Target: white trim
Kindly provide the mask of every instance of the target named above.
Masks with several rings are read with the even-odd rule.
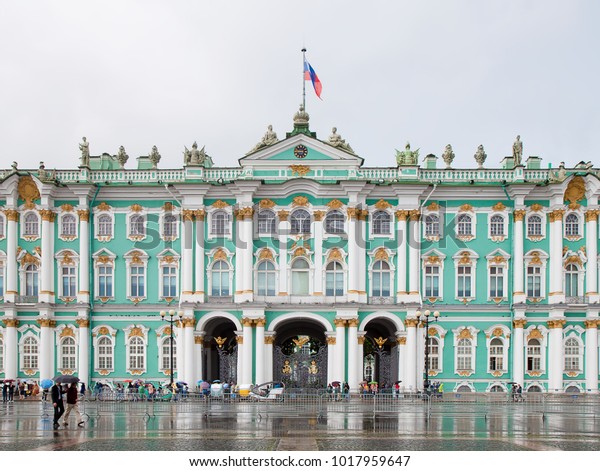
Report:
[[[35,241],[40,239],[42,220],[39,213],[35,210],[26,210],[22,215],[20,219],[20,235],[21,239],[28,241]],[[37,218],[37,231],[35,234],[27,235],[25,234],[26,222],[26,217],[31,214]]]
[[[146,239],[148,231],[148,221],[147,212],[144,208],[140,211],[133,211],[129,208],[126,214],[126,239],[133,241],[140,241]],[[143,234],[132,234],[132,224],[131,220],[135,217],[142,217]]]
[[[575,210],[568,210],[563,214],[563,237],[570,241],[578,241],[584,238],[584,215],[581,209]],[[578,217],[577,226],[577,235],[567,235],[567,231],[566,220],[569,215],[574,215]]]
[[[146,373],[148,366],[147,352],[148,342],[148,333],[150,329],[144,325],[138,324],[132,324],[122,329],[125,335],[125,343],[126,363],[125,368],[128,374],[132,374],[132,370],[140,370],[142,374]],[[133,338],[142,338],[143,354],[143,368],[137,368],[139,367],[131,368],[130,365],[130,343]],[[134,336],[130,337],[130,332],[135,328],[139,328],[143,334],[140,336]]]
[[[459,375],[459,371],[466,371],[470,372],[469,376],[476,373],[476,363],[477,335],[479,330],[472,326],[460,326],[452,330],[453,335],[454,357],[454,373]],[[458,368],[458,344],[460,340],[462,340],[459,336],[464,329],[466,329],[470,332],[471,336],[470,340],[471,344],[471,359],[470,357],[471,368],[467,370],[463,370]]]
[[[94,372],[98,374],[101,370],[105,370],[109,372],[114,372],[115,368],[115,356],[116,338],[117,330],[109,325],[99,325],[92,330],[92,341],[94,349]],[[112,348],[111,361],[112,368],[100,368],[99,363],[99,348],[98,341],[104,337],[110,339]],[[102,328],[106,328],[108,332],[108,335],[104,334],[100,336],[99,332]]]
[[[122,255],[126,263],[126,296],[128,300],[141,299],[147,299],[148,295],[148,259],[149,257],[147,253],[138,249],[133,249]],[[144,268],[143,279],[144,281],[143,286],[144,294],[134,296],[131,292],[131,281],[132,275],[131,270],[132,266],[140,266]],[[141,263],[133,264],[132,259],[136,256],[140,259]]]
[[[477,253],[469,249],[462,249],[453,255],[454,267],[454,299],[461,301],[465,300],[471,301],[476,298],[477,263],[479,256]],[[470,296],[459,296],[458,291],[458,282],[459,272],[458,274],[459,267],[470,267],[471,289]],[[461,263],[462,258],[468,253],[469,263]]]
[[[488,228],[488,233],[487,235],[489,239],[497,243],[504,241],[507,237],[508,231],[508,215],[504,212],[495,211],[488,214],[487,224]],[[491,235],[492,219],[495,215],[501,217],[503,221],[502,224],[502,233],[499,235]]]
[[[177,288],[173,299],[178,299],[180,291],[180,266],[179,268],[180,255],[172,249],[165,249],[159,253],[156,257],[158,261],[158,266],[159,288],[158,299],[164,299],[168,297],[163,296],[163,278],[162,267],[175,267],[176,285]],[[173,262],[167,263],[164,259],[169,256],[173,258]]]
[[[540,271],[541,282],[540,289],[540,297],[541,299],[545,298],[546,294],[546,283],[547,273],[546,266],[547,268],[548,255],[544,251],[536,249],[532,249],[525,254],[524,258],[525,262],[524,273],[525,280],[524,284],[524,288],[525,294],[527,298],[537,298],[534,296],[529,296],[528,291],[528,269],[531,265],[532,267],[538,266],[541,268]],[[532,265],[532,261],[536,252],[537,252],[541,262],[541,265]]]
[[[230,205],[222,208],[217,208],[213,206],[209,206],[205,208],[206,214],[205,218],[206,220],[207,226],[205,229],[205,236],[207,241],[212,241],[216,239],[232,240],[233,236],[233,207]],[[227,234],[217,234],[213,233],[212,229],[213,223],[213,217],[218,213],[223,213],[227,215],[228,220],[227,223]]]
[[[540,340],[540,371],[542,375],[546,373],[546,361],[548,345],[548,337],[549,331],[546,326],[542,324],[538,325],[532,324],[525,329],[523,333],[524,345],[524,372],[526,376],[531,371],[536,371],[534,370],[528,370],[527,366],[528,360],[527,350],[529,339],[527,338],[533,329],[538,329],[542,335],[542,338],[536,340]]]
[[[369,212],[368,236],[369,240],[380,239],[386,239],[391,240],[395,239],[395,224],[394,217],[393,208],[379,209],[374,206],[374,205],[368,208]],[[388,234],[373,234],[374,220],[374,215],[379,212],[386,213],[390,219],[389,218],[389,222],[390,230]]]
[[[511,330],[507,326],[499,324],[494,324],[484,331],[486,336],[487,357],[486,368],[487,373],[492,373],[495,371],[499,371],[503,374],[508,372],[508,368]],[[502,369],[490,369],[491,351],[491,342],[495,339],[499,339],[502,343]],[[496,329],[501,329],[502,333],[502,336],[494,336],[493,333]]]
[[[94,210],[94,215],[93,213],[94,221],[94,235],[95,239],[101,242],[107,242],[111,240],[115,237],[115,214],[110,211],[98,211]],[[99,232],[99,226],[100,228],[99,219],[103,216],[108,216],[111,221],[111,230],[110,235],[100,235]]]
[[[527,214],[525,218],[524,225],[525,238],[531,241],[537,242],[546,238],[546,227],[547,223],[546,218],[546,213],[542,211],[534,211],[536,212],[531,212]],[[540,235],[530,235],[529,230],[529,220],[532,216],[536,216],[540,217],[541,233]]]
[[[70,211],[66,212],[59,213],[58,220],[58,238],[63,241],[71,241],[76,240],[79,236],[79,219],[77,213],[74,211]],[[67,217],[73,217],[75,226],[75,233],[71,235],[66,235],[63,230],[64,220]]]

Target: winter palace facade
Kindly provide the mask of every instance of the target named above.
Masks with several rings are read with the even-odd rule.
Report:
[[[0,378],[42,380],[60,373],[75,374],[88,384],[139,378],[160,383],[169,379],[172,368],[177,379],[195,385],[199,379],[260,383],[277,380],[295,387],[322,387],[333,381],[347,381],[354,390],[363,379],[389,385],[398,380],[404,390],[421,390],[425,376],[452,391],[506,391],[512,381],[522,384],[524,391],[597,393],[599,381],[598,204],[600,185],[598,170],[583,162],[571,168],[542,169],[539,157],[529,157],[522,164],[522,145],[518,139],[498,169],[487,168],[484,147],[477,148],[474,169],[452,168],[454,154],[448,145],[440,159],[430,154],[423,159],[408,146],[396,155],[396,167],[368,168],[336,130],[322,141],[309,128],[309,115],[301,108],[294,117],[292,131],[279,140],[270,127],[259,143],[233,168],[219,168],[197,144],[185,150],[183,169],[160,169],[158,149],[137,159],[137,169],[125,169],[128,157],[122,146],[117,155],[90,156],[88,142],[82,141],[80,166],[74,170],[20,169],[16,164],[0,173]]]

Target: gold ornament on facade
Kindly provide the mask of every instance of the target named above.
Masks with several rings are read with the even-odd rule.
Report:
[[[411,210],[409,210],[409,220],[414,222],[419,221],[420,217],[421,214],[419,210],[415,209]]]
[[[59,336],[60,338],[69,337],[74,337],[74,333],[73,329],[69,326],[66,326],[62,331]]]
[[[549,212],[548,214],[550,223],[557,221],[562,221],[565,211],[566,210],[559,209]]]
[[[37,266],[40,264],[40,260],[36,257],[31,254],[27,253],[25,253],[25,254],[20,260],[21,265],[23,266],[29,264],[33,264]]]
[[[212,204],[212,207],[220,209],[230,206],[230,204],[226,202],[219,199]]]
[[[521,328],[521,329],[525,327],[527,322],[526,319],[516,319],[514,320],[513,321],[513,327],[516,328]]]
[[[531,330],[527,337],[527,340],[534,339],[543,339],[543,335],[541,331],[537,328],[535,328]]]
[[[138,376],[143,374],[143,370],[135,369],[137,370],[131,370],[130,373],[131,375]]]
[[[389,208],[393,206],[387,201],[383,199],[380,199],[380,200],[376,202],[374,206],[379,210],[384,210]]]
[[[266,325],[266,319],[262,318],[254,320],[254,323],[256,327],[265,327]]]
[[[97,259],[98,263],[108,265],[112,265],[113,261],[110,256],[106,255],[101,255],[97,257]]]
[[[428,335],[431,336],[436,336],[438,333],[436,329],[432,327],[431,326],[428,330]]]
[[[341,202],[341,201],[337,199],[333,199],[326,204],[330,209],[339,209],[345,204]]]
[[[29,376],[33,376],[37,371],[37,369],[24,369],[26,370],[22,370],[25,374],[25,375]]]
[[[357,210],[357,218],[362,221],[366,221],[369,214],[368,210],[364,209],[360,210],[361,209]]]
[[[440,205],[436,202],[432,202],[427,206],[427,210],[430,211],[439,211],[440,207]]]
[[[532,255],[531,261],[530,259],[529,265],[542,265],[542,261],[540,257],[540,253],[536,251],[534,252],[532,252],[531,257]]]
[[[398,337],[397,339],[397,343],[400,345],[405,345],[406,343],[406,337]]]
[[[565,324],[566,324],[566,320],[562,319],[556,319],[554,320],[548,320],[547,323],[549,329],[562,329]]]
[[[570,264],[576,264],[580,266],[584,266],[583,265],[581,258],[577,255],[571,255],[565,259],[564,264],[565,267]]]
[[[131,264],[133,264],[138,265],[143,264],[143,260],[141,259],[142,253],[139,251],[135,251],[130,254],[131,256]]]
[[[430,255],[432,256],[428,256],[425,260],[425,263],[428,265],[437,265],[441,264],[441,259],[439,256],[435,255]]]
[[[503,375],[503,373],[504,372],[500,371],[497,370],[492,372],[492,376],[497,377],[499,377]]]
[[[105,202],[101,202],[97,207],[98,210],[101,211],[108,211],[112,208]]]
[[[335,345],[336,343],[336,338],[334,337],[329,336],[327,337],[326,338],[326,343],[329,345]]]
[[[593,221],[597,221],[600,210],[596,209],[590,209],[585,212],[585,220],[586,222]]]
[[[182,212],[182,216],[184,221],[193,221],[195,215],[195,211],[190,209],[184,209]]]
[[[283,210],[281,210],[277,213],[280,220],[281,221],[286,221],[289,215],[289,211]]]
[[[533,370],[526,373],[529,374],[527,375],[534,377],[538,377],[542,375],[542,373],[541,371]]]
[[[501,337],[505,334],[504,333],[502,329],[498,327],[493,330],[492,335],[494,337]]]
[[[274,343],[275,337],[273,336],[265,336],[264,339],[264,344],[271,345]]]
[[[405,321],[405,326],[408,327],[416,327],[418,323],[418,320],[415,318],[406,318]]]
[[[585,196],[586,187],[585,186],[585,180],[580,176],[575,176],[569,183],[565,191],[564,196],[564,200],[570,203],[577,202],[581,201]]]
[[[497,212],[501,212],[505,210],[506,208],[506,206],[501,202],[499,202],[492,206],[492,210]]]
[[[105,376],[109,374],[109,371],[105,369],[101,369],[103,370],[98,370],[98,372],[101,376]]]
[[[378,338],[374,338],[374,340],[377,345],[379,349],[382,349],[384,345],[387,341],[387,338],[379,337]]]
[[[142,337],[143,339],[144,335],[142,330],[140,327],[134,326],[130,331],[128,335],[128,338],[137,337]]]
[[[288,359],[284,360],[284,364],[281,371],[283,374],[287,374],[288,375],[292,373],[292,370],[290,364],[290,360],[286,360]]]
[[[32,209],[35,207],[34,200],[40,199],[40,193],[38,188],[35,182],[31,176],[28,175],[20,177],[17,188],[20,199],[25,201],[24,207],[27,209]]]
[[[472,375],[473,374],[472,370],[458,370],[458,372],[459,376],[466,377],[468,377]]]
[[[12,318],[5,318],[1,320],[5,325],[7,327],[18,327],[19,323],[19,320]]]
[[[375,253],[375,260],[377,261],[382,260],[387,261],[389,260],[389,256],[386,250],[382,247],[381,247],[377,249]]]
[[[184,318],[182,322],[184,328],[189,327],[195,327],[195,320],[192,316],[191,318]]]
[[[39,212],[42,219],[44,221],[54,222],[55,220],[56,212],[55,214],[52,210],[44,209],[40,209]]]
[[[347,322],[348,327],[358,327],[359,322],[358,319],[348,319]]]
[[[465,328],[459,333],[458,338],[461,339],[472,339],[473,337],[469,329]]]
[[[322,221],[326,213],[323,211],[314,211],[313,214],[314,220],[317,221]]]
[[[167,203],[166,201],[162,207],[162,208],[165,212],[169,212],[173,211],[174,207],[172,203],[167,201]]]
[[[300,348],[310,340],[311,339],[307,336],[298,336],[298,339],[293,338],[292,340],[294,344],[295,344],[297,348]]]
[[[347,210],[347,214],[350,220],[351,219],[355,219],[357,218],[357,214],[359,210],[359,209],[355,207],[348,207]]]
[[[500,255],[495,255],[491,260],[492,263],[497,264],[503,264],[507,262],[506,258],[504,256]]]
[[[109,335],[109,331],[108,328],[103,326],[104,327],[100,327],[97,332],[98,335]]]
[[[264,209],[269,209],[274,207],[275,205],[276,207],[276,203],[270,199],[261,199],[259,203],[259,208]]]
[[[162,257],[161,262],[164,264],[172,264],[176,263],[176,261],[175,257],[171,255],[167,255],[167,256]]]
[[[334,320],[334,325],[337,327],[345,327],[347,321],[344,319],[337,318],[335,319]]]
[[[299,247],[294,250],[293,255],[294,257],[305,256],[306,256],[306,249],[302,247]]]
[[[222,248],[218,248],[215,252],[213,256],[213,260],[227,260],[227,254]]]
[[[263,248],[259,253],[259,260],[273,260],[274,258],[272,253],[271,250],[267,249],[268,248]]]
[[[576,371],[569,371],[565,374],[569,377],[575,377],[579,375],[580,373]]]
[[[361,335],[357,336],[357,341],[358,345],[364,345],[364,341],[365,337],[364,335]]]
[[[438,371],[434,370],[429,370],[428,372],[428,376],[433,377],[437,376],[438,375]]]
[[[89,222],[89,214],[90,214],[89,210],[77,210],[77,213],[81,221]]]
[[[74,372],[74,370],[70,369],[61,369],[59,370],[60,374],[67,375],[72,375]]]
[[[399,210],[395,211],[395,216],[398,221],[406,221],[408,217],[408,211],[406,210]]]
[[[241,321],[242,326],[247,327],[252,327],[254,322],[254,320],[250,318],[242,318]]]
[[[198,209],[193,211],[195,217],[197,221],[204,221],[205,219],[206,211],[203,209]]]
[[[590,329],[597,328],[599,324],[600,320],[600,319],[586,319],[588,320],[584,320],[584,325],[586,329]]]
[[[42,327],[46,328],[51,327],[52,320],[48,319],[37,319],[37,322],[40,327]]]
[[[329,253],[327,260],[328,262],[331,261],[343,261],[343,255],[340,249],[336,248],[333,248]]]
[[[526,210],[522,209],[518,209],[513,212],[514,221],[516,222],[519,221],[523,221],[524,218],[526,214]]]
[[[310,167],[306,165],[291,165],[288,167],[292,170],[292,175],[297,175],[301,177],[303,177],[310,171]]]
[[[473,206],[469,204],[466,203],[466,204],[461,205],[459,209],[460,212],[472,212],[473,210]]]
[[[579,203],[578,203],[573,202],[568,205],[569,209],[575,211],[582,207],[581,206]]]
[[[465,251],[460,254],[462,256],[461,257],[458,262],[459,265],[470,265],[472,264],[471,257],[471,253],[467,251]]]
[[[530,210],[534,212],[538,212],[542,210],[543,208],[543,206],[542,205],[538,203],[535,203],[531,205]]]
[[[203,340],[204,340],[203,336],[199,335],[195,335],[194,338],[194,343],[197,345],[203,345]]]
[[[79,318],[75,320],[76,324],[81,328],[89,328],[90,322],[90,320],[89,319],[85,319]]]
[[[243,208],[239,208],[237,211],[236,217],[241,220],[246,219],[252,219],[254,211],[252,207],[245,207]]]
[[[18,211],[17,211],[13,209],[5,209],[4,212],[8,221],[14,221],[14,222],[18,221],[18,217],[19,215]]]
[[[71,204],[65,203],[66,204],[63,204],[59,207],[65,212],[72,212],[74,208]]]
[[[292,206],[308,206],[308,204],[309,202],[307,197],[303,196],[297,196],[293,198],[292,202]]]

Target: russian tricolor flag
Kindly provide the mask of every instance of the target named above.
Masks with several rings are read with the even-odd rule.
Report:
[[[307,60],[304,60],[304,79],[311,81],[316,94],[318,98],[322,98],[320,97],[322,90],[322,84],[314,70]]]

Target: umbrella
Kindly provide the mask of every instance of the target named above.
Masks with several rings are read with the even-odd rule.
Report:
[[[337,387],[340,386],[341,383],[338,381],[334,381],[331,383],[333,387]]]
[[[43,379],[40,384],[41,388],[44,389],[48,389],[54,385],[54,381],[50,379]]]
[[[219,380],[215,380],[211,383],[214,384],[219,384],[222,382]]]
[[[200,388],[203,389],[208,389],[210,388],[210,384],[208,382],[204,381],[202,383],[201,381]]]
[[[178,381],[177,383],[176,381],[176,386],[178,387],[187,386],[187,383],[186,382]]]
[[[200,384],[206,381],[202,380],[198,380],[197,382],[197,386],[198,386],[202,385]]]
[[[53,378],[53,380],[57,383],[75,383],[79,382],[79,378],[75,376],[71,375],[58,375]]]
[[[14,379],[5,379],[4,381],[5,383],[9,383],[14,382]]]
[[[378,384],[378,382],[376,381],[372,381],[367,384]]]
[[[126,379],[122,382],[125,382],[130,383],[134,381],[135,380],[130,379]]]

